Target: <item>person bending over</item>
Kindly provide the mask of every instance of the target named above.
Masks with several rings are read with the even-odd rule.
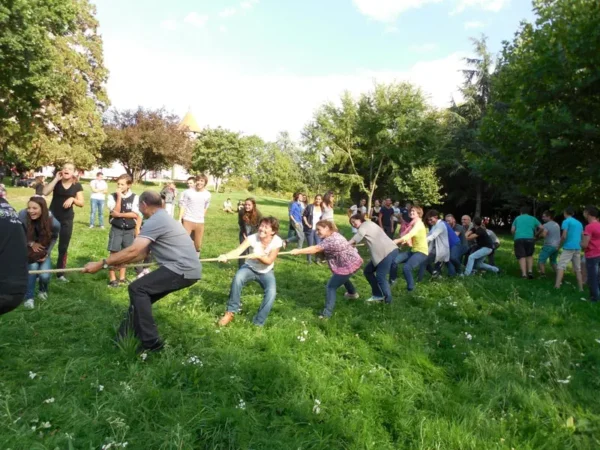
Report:
[[[262,219],[259,225],[258,233],[248,236],[240,246],[229,252],[218,257],[219,262],[225,263],[230,259],[240,256],[248,247],[251,252],[245,263],[236,273],[231,285],[226,314],[217,322],[221,326],[227,326],[239,311],[241,302],[241,294],[244,286],[250,282],[255,281],[263,288],[264,294],[262,302],[257,313],[253,319],[253,323],[258,326],[263,326],[268,316],[276,297],[276,282],[273,267],[283,242],[277,234],[279,230],[279,223],[276,218],[269,216]]]
[[[143,260],[150,250],[159,268],[136,280],[128,286],[130,305],[125,319],[119,328],[117,339],[121,339],[129,335],[131,331],[142,342],[137,351],[157,351],[163,347],[152,312],[152,305],[162,298],[169,294],[191,286],[201,279],[202,266],[195,252],[194,246],[182,224],[173,220],[162,207],[162,200],[158,192],[146,191],[139,196],[139,209],[146,219],[138,236],[130,246],[99,262],[91,262],[85,265],[83,273],[95,273],[110,266],[119,266],[127,263]]]

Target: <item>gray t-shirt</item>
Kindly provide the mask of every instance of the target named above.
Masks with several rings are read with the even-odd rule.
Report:
[[[202,268],[195,249],[193,242],[180,222],[175,220],[163,209],[158,209],[153,215],[144,222],[139,236],[151,240],[150,249],[154,257],[158,264],[182,276],[187,279],[201,279]]]
[[[550,221],[542,225],[547,232],[547,234],[544,241],[544,245],[553,247],[558,248],[560,244],[561,234],[560,227],[555,221]]]
[[[370,250],[372,262],[376,266],[390,253],[398,248],[395,243],[391,240],[379,226],[372,221],[366,221],[361,224],[356,233],[350,242],[354,242],[359,243],[364,238]]]
[[[453,227],[454,232],[459,232],[460,243],[461,247],[466,248],[468,247],[468,243],[465,234],[464,226],[457,224]]]

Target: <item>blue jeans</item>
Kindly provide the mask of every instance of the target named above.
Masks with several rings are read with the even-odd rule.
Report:
[[[308,246],[318,245],[321,241],[315,230],[312,230],[308,232],[305,232],[306,239],[308,243]],[[308,254],[310,255],[307,255],[307,261],[311,264],[313,255]]]
[[[253,324],[263,326],[274,303],[276,295],[276,282],[273,270],[263,274],[255,272],[245,263],[236,273],[232,282],[227,307],[227,312],[237,313],[240,308],[241,293],[244,286],[252,281],[257,281],[264,291],[263,300],[256,315],[253,319]]]
[[[365,267],[363,272],[372,289],[372,296],[377,297],[383,297],[386,303],[392,303],[392,297],[391,288],[388,279],[392,266],[399,253],[397,249],[390,252],[376,267],[371,260]]]
[[[428,256],[422,253],[418,252],[406,252],[399,255],[399,258],[396,259],[396,265],[404,263],[403,274],[407,284],[407,290],[410,292],[414,290],[415,286],[413,275],[414,269],[418,267],[422,264],[428,260]]]
[[[461,271],[461,261],[464,250],[461,245],[456,245],[450,249],[450,260],[447,264],[449,278],[454,276]]]
[[[497,267],[486,264],[484,262],[485,257],[492,253],[493,249],[486,247],[482,247],[469,255],[466,268],[464,274],[468,276],[472,273],[473,269],[482,269],[487,271],[491,271],[496,273],[500,270]]]
[[[99,225],[104,227],[103,207],[104,209],[104,200],[96,199],[91,199],[91,207],[90,222],[90,226],[94,226],[96,215],[98,212]]]
[[[599,300],[599,281],[598,277],[599,273],[600,257],[596,257],[594,258],[586,258],[585,264],[587,269],[588,283],[590,294],[591,301],[596,302]]]
[[[50,273],[46,273],[37,275],[35,274],[28,276],[28,280],[27,289],[25,297],[26,299],[30,299],[34,298],[35,292],[35,288],[36,282],[39,276],[39,291],[48,293],[48,289],[50,277]],[[44,261],[32,263],[28,265],[28,270],[46,270],[51,269],[51,259],[49,254]]]
[[[331,317],[335,306],[336,300],[336,292],[339,287],[343,285],[346,289],[349,294],[355,294],[356,290],[349,278],[354,274],[344,275],[333,274],[329,280],[326,287],[326,300],[325,307],[322,313],[323,317]]]

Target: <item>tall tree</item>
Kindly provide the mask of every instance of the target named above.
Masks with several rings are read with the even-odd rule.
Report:
[[[104,88],[108,73],[103,65],[102,40],[97,31],[98,23],[94,16],[96,9],[86,0],[14,0],[0,6],[0,126],[0,144],[5,152],[11,151],[20,159],[33,166],[71,160],[81,167],[89,167],[94,163],[100,145],[104,137],[101,117],[109,102]]]
[[[218,190],[219,185],[222,180],[227,177],[238,174],[242,174],[249,161],[249,147],[250,141],[245,139],[238,133],[218,127],[214,129],[208,128],[204,129],[198,136],[196,140],[191,166],[193,170],[204,172],[209,172],[215,180],[215,190]]]
[[[542,201],[550,202],[558,207],[568,204],[584,204],[600,196],[598,153],[600,145],[600,11],[597,0],[534,0],[534,7],[537,17],[535,23],[523,23],[513,42],[505,43],[494,84],[494,102],[483,124],[483,137],[499,149],[500,156],[510,165],[512,178],[516,180],[522,192]]]
[[[154,110],[147,110],[140,107],[136,110],[111,110],[105,119],[105,127],[106,139],[101,148],[101,162],[107,165],[117,161],[122,164],[128,174],[137,182],[149,171],[166,170],[178,163],[186,168],[190,166],[192,150],[192,143],[185,130],[179,127],[179,118],[175,115],[167,113],[164,109]]]

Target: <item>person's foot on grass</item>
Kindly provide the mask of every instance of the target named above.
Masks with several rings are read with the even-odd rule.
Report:
[[[64,275],[59,277],[58,276],[57,280],[62,282],[64,283],[68,283],[69,281]]]
[[[109,288],[118,288],[119,286],[119,281],[117,280],[113,280],[109,282],[108,285]]]
[[[533,273],[531,272],[529,272],[527,276],[527,278],[531,280],[532,279],[534,279]]]
[[[218,325],[222,327],[225,326],[227,326],[234,318],[234,313],[230,312],[226,312],[223,317],[219,320]]]
[[[355,292],[357,293],[352,294],[348,292],[346,292],[345,294],[344,292],[344,297],[348,299],[358,299],[359,297],[359,293]]]
[[[39,296],[40,300],[44,301],[48,299],[48,293],[43,291],[38,293],[38,298]]]
[[[371,303],[383,302],[384,301],[384,297],[374,296],[372,296],[366,300],[366,302]]]
[[[34,299],[27,299],[23,304],[24,308],[27,309],[34,309],[35,305],[34,304]]]
[[[126,285],[130,284],[129,280],[125,279],[120,279],[118,283],[120,284],[118,285]]]

